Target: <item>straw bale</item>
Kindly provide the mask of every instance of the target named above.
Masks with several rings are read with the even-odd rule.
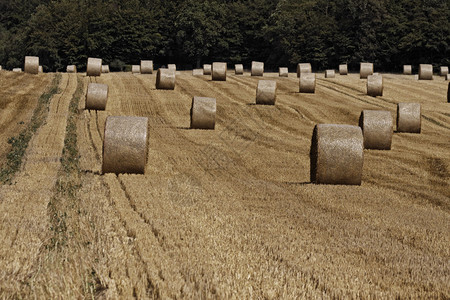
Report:
[[[339,74],[342,75],[348,75],[348,68],[347,64],[340,64],[339,67]]]
[[[361,181],[363,165],[363,137],[361,128],[358,126],[330,124],[317,124],[314,129],[311,143],[310,158],[310,176],[311,182],[319,184],[337,184],[360,185]]]
[[[390,150],[392,141],[393,129],[393,123],[391,114],[389,111],[377,110],[362,110],[359,121],[359,125],[362,129],[364,142],[364,148],[367,149]]]
[[[164,68],[159,68],[157,72],[156,83],[156,88],[158,89],[162,89],[173,90],[175,87],[176,78],[175,71],[173,70],[168,69]]]
[[[210,64],[204,64],[203,67],[203,74],[206,75],[211,75],[212,73],[212,65]]]
[[[192,100],[191,111],[190,109],[191,122],[190,127],[193,129],[215,129],[216,102],[216,98],[202,97],[194,96]]]
[[[397,132],[421,133],[421,107],[420,103],[397,103]]]
[[[441,66],[440,69],[440,76],[447,76],[445,75],[449,74],[449,70],[448,66]]]
[[[432,80],[433,78],[433,68],[431,64],[420,64],[419,67],[419,80]]]
[[[66,70],[67,73],[77,73],[77,70],[76,65],[67,65]]]
[[[2,66],[0,64],[0,72],[2,70]]]
[[[22,69],[20,68],[13,68],[13,70],[11,71],[16,72],[22,72]]]
[[[256,93],[256,104],[273,105],[275,105],[277,88],[277,84],[276,81],[272,80],[259,80],[258,83]]]
[[[25,73],[34,74],[38,74],[39,72],[39,57],[33,56],[25,56],[25,58],[24,69]]]
[[[99,110],[105,110],[107,102],[108,96],[108,89],[109,91],[108,85],[104,84],[96,83],[89,83],[86,95],[86,102],[85,107],[86,109]]]
[[[109,73],[110,72],[109,65],[102,65],[102,73]]]
[[[446,78],[447,81],[450,80],[450,74],[447,74],[445,78]],[[0,69],[1,71],[1,66]]]
[[[140,64],[140,68],[141,74],[153,74],[153,61],[151,60],[141,60]]]
[[[326,70],[325,73],[325,78],[335,78],[335,70]]]
[[[315,93],[316,79],[316,74],[314,73],[302,73],[299,80],[299,92],[302,93]]]
[[[262,62],[252,61],[251,66],[251,76],[263,76],[264,72],[264,63]]]
[[[412,75],[412,66],[410,65],[403,65],[403,74],[406,75]]]
[[[147,160],[147,155],[148,147],[147,142],[148,136],[147,132],[148,122],[148,117],[124,116],[110,116],[106,118],[103,146],[103,154],[102,173],[135,173],[144,174]]]
[[[288,69],[287,67],[279,67],[279,77],[288,77],[289,74]]]
[[[450,82],[449,82],[447,94],[447,102],[450,103]],[[447,74],[447,80],[449,80],[450,74]]]
[[[195,76],[199,76],[203,75],[203,69],[193,69],[192,71],[192,75]]]
[[[297,66],[297,77],[301,77],[299,76],[303,73],[312,73],[312,68],[310,63],[299,63]]]
[[[235,64],[235,75],[243,75],[244,73],[244,69],[242,64]]]
[[[367,78],[367,85],[366,83],[367,89],[367,95],[375,97],[378,96],[382,96],[383,94],[383,76],[377,73],[372,74],[374,75],[369,75]]]
[[[177,67],[176,69],[176,64],[168,64],[168,67],[166,67],[170,70],[172,70],[176,71]]]
[[[361,62],[360,65],[360,77],[361,79],[365,79],[370,75],[372,75],[374,70],[373,65],[373,63],[367,63]]]
[[[38,69],[38,73],[43,73],[43,67],[41,64]]]
[[[219,81],[226,81],[226,77],[227,65],[225,62],[214,62],[212,65],[212,80]]]
[[[140,65],[132,65],[132,73],[140,73]]]
[[[87,70],[86,75],[89,76],[100,76],[101,74],[102,59],[98,58],[90,58],[89,56],[87,64]]]

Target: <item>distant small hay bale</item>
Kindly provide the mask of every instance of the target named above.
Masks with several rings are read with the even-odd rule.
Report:
[[[191,119],[190,128],[195,129],[215,129],[216,102],[216,98],[203,97],[193,96],[192,103],[190,113]]]
[[[38,73],[43,73],[43,67],[44,66],[40,65],[38,71]]]
[[[421,80],[432,80],[433,78],[433,68],[431,64],[420,64],[419,67],[419,75],[418,79]]]
[[[279,67],[279,77],[288,77],[289,74],[288,69],[287,67]]]
[[[25,58],[24,69],[25,73],[34,74],[38,74],[39,72],[39,57],[33,56],[25,56]]]
[[[89,76],[99,76],[101,75],[102,59],[98,58],[93,58],[89,57],[87,63],[87,68],[86,75]]]
[[[382,96],[383,94],[383,76],[377,73],[373,75],[369,75],[367,78],[367,85],[366,83],[367,89],[367,95],[375,97],[378,96]]]
[[[214,62],[212,65],[212,80],[217,81],[226,81],[226,77],[227,65],[225,62]]]
[[[176,78],[175,71],[173,70],[163,68],[159,68],[157,72],[156,83],[156,88],[159,89],[173,90],[175,88]]]
[[[397,103],[397,132],[420,133],[421,131],[421,107],[420,103]]]
[[[107,102],[108,96],[109,87],[105,84],[95,83],[89,83],[86,95],[86,98],[85,109],[100,110],[105,110]]]
[[[109,65],[102,65],[102,73],[109,73],[110,72]]]
[[[393,123],[391,114],[389,111],[375,110],[362,110],[359,121],[359,125],[362,129],[364,141],[364,148],[367,149],[390,150],[392,141],[393,129]]]
[[[76,65],[67,65],[66,70],[67,73],[77,73],[77,70]]]
[[[103,146],[103,152],[102,173],[113,173],[117,174],[124,173],[131,173],[144,174],[147,160],[148,142],[148,135],[147,131],[148,125],[148,117],[123,116],[110,116],[106,118]]]
[[[412,75],[412,66],[410,65],[403,65],[403,74],[406,75]]]
[[[244,73],[244,69],[242,64],[235,64],[235,75],[243,75]]]
[[[140,65],[132,65],[132,72],[133,74],[140,73]]]
[[[203,75],[203,69],[193,69],[192,71],[192,75],[195,76],[199,76]]]
[[[447,81],[450,80],[450,74],[447,74],[446,77],[445,77]],[[1,67],[0,69],[1,71]]]
[[[303,73],[312,73],[312,68],[310,63],[299,63],[297,66],[297,77],[301,77],[299,76]]]
[[[367,63],[361,62],[360,65],[360,79],[366,79],[368,76],[373,74],[374,70],[373,65],[373,63]]]
[[[206,75],[211,75],[212,73],[212,65],[210,64],[204,64],[203,67],[203,74]]]
[[[20,68],[13,68],[13,70],[11,71],[16,72],[22,72],[22,69]]]
[[[363,165],[363,137],[361,128],[358,126],[330,124],[317,124],[314,129],[311,143],[310,158],[310,176],[311,182],[318,184],[336,184],[357,185],[361,184]]]
[[[325,73],[325,78],[335,78],[335,70],[326,70]]]
[[[447,76],[445,75],[449,74],[449,70],[448,66],[441,66],[440,69],[440,76]]]
[[[450,103],[450,82],[449,82],[447,94],[447,102]],[[447,74],[447,80],[449,80],[450,74]]]
[[[2,70],[2,66],[0,64],[0,72]]]
[[[264,63],[262,62],[252,61],[251,66],[251,76],[263,76],[264,72]]]
[[[176,69],[176,64],[168,64],[168,68],[169,70],[173,70],[176,71],[177,67]]]
[[[347,64],[340,64],[339,67],[339,74],[342,75],[348,75],[348,68]]]
[[[414,80],[419,80],[419,75],[417,74],[415,75],[414,76]]]
[[[316,74],[314,73],[302,73],[299,80],[299,92],[302,93],[315,93],[316,79]]]
[[[271,105],[275,105],[277,88],[277,84],[276,81],[272,80],[259,80],[258,83],[256,93],[256,104]]]
[[[153,74],[153,61],[151,60],[141,60],[140,64],[140,68],[141,74]]]

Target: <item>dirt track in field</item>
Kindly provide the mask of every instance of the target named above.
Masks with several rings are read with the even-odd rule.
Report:
[[[229,75],[226,82],[212,82],[209,76],[194,77],[188,72],[181,72],[174,91],[155,90],[155,75],[139,75],[128,73],[110,73],[94,79],[76,75],[64,75],[62,82],[69,83],[61,98],[69,101],[76,88],[76,76],[82,79],[84,90],[90,80],[110,85],[106,112],[84,111],[84,103],[80,101],[77,128],[80,176],[73,180],[80,183],[74,201],[62,201],[60,211],[64,213],[67,240],[63,246],[50,249],[43,247],[51,237],[49,221],[43,215],[48,195],[34,203],[39,209],[14,204],[17,192],[22,202],[37,181],[46,191],[55,184],[55,167],[45,173],[45,177],[27,171],[27,164],[34,159],[33,153],[39,143],[31,144],[24,169],[15,180],[25,190],[20,194],[15,186],[0,186],[0,195],[11,199],[0,203],[1,233],[6,241],[15,229],[17,237],[8,248],[2,247],[0,260],[0,293],[7,296],[72,297],[93,296],[111,298],[291,298],[374,297],[379,298],[408,297],[429,298],[450,297],[450,186],[450,108],[446,100],[447,82],[436,76],[434,81],[415,81],[412,76],[384,75],[384,96],[375,98],[365,95],[365,81],[355,74],[328,79],[318,74],[316,94],[298,94],[298,78],[292,73],[289,78],[279,78],[274,74],[264,74],[278,81],[277,106],[257,106],[253,104],[257,82],[260,78]],[[392,151],[365,150],[362,186],[338,186],[314,185],[309,183],[309,149],[313,126],[318,123],[357,124],[361,109],[383,109],[391,111],[394,119],[397,102],[420,102],[422,106],[422,134],[394,133]],[[145,175],[101,175],[102,140],[105,120],[108,115],[133,115],[149,117],[149,152]],[[217,98],[216,130],[188,130],[191,99],[193,95]],[[40,230],[21,234],[35,222]],[[62,146],[58,141],[51,156],[57,156]],[[65,125],[62,117],[56,124]]]

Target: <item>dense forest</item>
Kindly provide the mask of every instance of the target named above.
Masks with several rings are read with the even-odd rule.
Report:
[[[67,64],[76,64],[80,70],[86,67],[87,56],[99,57],[114,70],[123,70],[126,64],[137,64],[142,59],[153,59],[156,67],[169,63],[176,63],[179,68],[191,68],[215,61],[225,61],[231,65],[238,62],[248,66],[252,60],[264,61],[268,70],[284,65],[293,68],[299,62],[310,62],[315,70],[334,68],[340,63],[347,62],[351,69],[356,69],[360,61],[369,61],[374,63],[377,70],[390,71],[399,71],[404,64],[432,63],[436,66],[450,64],[450,0],[172,0],[0,0],[0,65],[9,69],[22,66],[24,55],[38,55],[45,70],[50,71],[64,70]]]

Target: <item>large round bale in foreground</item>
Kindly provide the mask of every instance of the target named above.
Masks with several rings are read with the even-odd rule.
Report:
[[[212,65],[210,64],[204,64],[203,67],[203,74],[206,75],[211,75],[212,73]]]
[[[148,117],[122,116],[109,116],[106,120],[103,145],[103,154],[102,173],[135,173],[142,174],[144,173],[147,160],[147,142],[148,136],[147,132],[148,122]]]
[[[67,65],[66,70],[67,73],[77,73],[77,70],[76,65]]]
[[[378,74],[370,75],[367,78],[367,85],[366,83],[367,89],[367,95],[375,97],[378,96],[382,96],[383,94],[383,80],[382,75],[377,73]]]
[[[244,69],[242,64],[235,64],[235,75],[243,75],[244,73]]]
[[[24,71],[25,73],[34,74],[38,74],[39,72],[39,57],[33,56],[25,56]]]
[[[164,68],[159,68],[157,72],[156,83],[156,88],[159,89],[173,90],[175,87],[176,78],[175,74],[175,70],[172,70]]]
[[[102,65],[102,73],[109,73],[110,72],[109,65]]]
[[[440,69],[440,76],[447,76],[445,75],[449,74],[449,70],[448,66],[441,66]]]
[[[342,75],[348,75],[348,68],[347,64],[340,64],[339,67],[339,74]]]
[[[364,142],[364,148],[367,149],[390,150],[392,141],[393,129],[393,123],[391,114],[389,111],[375,110],[362,110],[359,121],[359,125],[362,129]]]
[[[99,110],[105,110],[107,102],[108,96],[108,85],[104,84],[96,83],[89,83],[86,95],[86,100],[85,107],[86,109]]]
[[[433,78],[433,68],[431,64],[420,64],[419,67],[419,80],[432,80]]]
[[[251,66],[251,76],[263,76],[264,72],[264,63],[262,62],[252,61]]]
[[[299,63],[297,66],[297,77],[301,77],[299,76],[303,73],[312,73],[312,68],[310,63]]]
[[[226,81],[226,77],[227,65],[225,62],[214,62],[212,65],[212,80],[219,81]]]
[[[153,74],[153,61],[151,60],[141,60],[140,64],[140,68],[141,74]]]
[[[360,65],[360,78],[362,79],[366,79],[368,76],[373,74],[373,63],[369,63],[361,62]]]
[[[132,73],[137,74],[135,73],[140,73],[140,65],[132,65]]]
[[[410,65],[403,65],[403,74],[406,75],[412,75],[412,66]]]
[[[277,86],[276,81],[272,80],[259,80],[258,83],[256,93],[256,104],[270,105],[274,105],[276,100],[276,96]]]
[[[87,68],[86,75],[89,76],[100,76],[101,74],[102,63],[102,59],[98,58],[93,58],[89,57],[87,63]]]
[[[288,68],[286,67],[279,67],[279,77],[288,77]]]
[[[325,73],[325,78],[335,78],[335,70],[326,70]]]
[[[311,143],[310,158],[310,176],[311,182],[319,184],[337,184],[360,185],[361,181],[363,165],[363,137],[361,128],[358,126],[330,124],[317,124],[314,129]]]
[[[397,103],[397,132],[420,133],[421,131],[421,107],[420,103]]]
[[[191,122],[190,127],[193,129],[215,129],[216,102],[216,98],[202,97],[194,96],[192,100],[192,104],[190,114],[191,118]]]
[[[316,74],[314,73],[302,73],[299,80],[299,92],[302,93],[315,93],[316,79]]]

